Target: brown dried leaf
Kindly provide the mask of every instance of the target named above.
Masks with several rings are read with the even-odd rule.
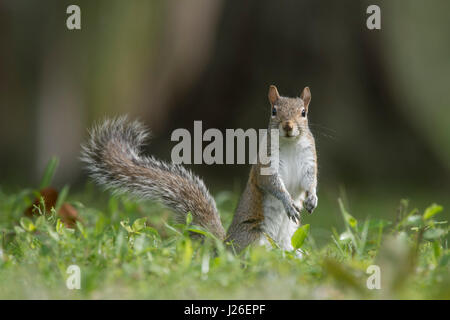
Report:
[[[44,198],[45,207],[46,211],[45,213],[49,215],[51,208],[55,206],[58,196],[58,192],[55,188],[48,187],[43,189],[40,192],[40,196]],[[33,204],[25,210],[24,214],[27,216],[31,217],[38,214],[38,213],[35,209],[34,211],[34,206],[39,206],[40,204],[40,197],[37,197],[33,202]]]
[[[76,221],[81,221],[81,219],[79,218],[77,210],[71,205],[65,201],[61,206],[57,213],[66,227],[71,228],[75,226]],[[58,192],[55,188],[48,187],[40,190],[40,196],[44,198],[45,208],[46,211],[45,214],[51,214],[51,208],[55,207],[58,197]],[[39,214],[34,208],[34,206],[40,206],[40,197],[37,197],[33,202],[33,204],[24,211],[24,215],[31,217]]]
[[[58,211],[58,214],[60,217],[65,226],[69,228],[73,228],[75,225],[76,221],[80,221],[81,223],[81,219],[79,218],[77,210],[71,205],[68,203],[63,203],[61,207]]]

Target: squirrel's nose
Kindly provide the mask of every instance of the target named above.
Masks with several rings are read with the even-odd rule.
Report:
[[[284,121],[282,128],[283,126],[284,131],[289,132],[291,132],[293,130],[294,126],[292,122],[290,121],[286,121],[285,123]]]

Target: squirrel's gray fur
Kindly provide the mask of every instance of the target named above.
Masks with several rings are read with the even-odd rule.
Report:
[[[305,87],[299,98],[281,97],[273,84],[269,89],[268,97],[271,105],[270,129],[278,129],[281,134],[279,148],[278,171],[265,176],[261,172],[261,163],[257,163],[252,166],[246,187],[237,207],[231,224],[226,235],[213,199],[202,181],[196,176],[182,166],[159,161],[152,157],[141,155],[141,147],[148,134],[144,127],[138,122],[128,122],[126,117],[106,121],[94,127],[90,133],[90,140],[82,147],[82,160],[86,163],[91,176],[100,184],[112,190],[159,201],[176,212],[178,220],[184,222],[188,211],[192,214],[194,223],[206,229],[220,239],[231,245],[236,252],[240,252],[249,245],[256,242],[271,247],[270,238],[284,250],[293,250],[291,238],[300,223],[300,212],[303,207],[311,213],[317,205],[317,159],[314,139],[309,129],[307,116],[311,95],[309,87]]]
[[[86,164],[91,177],[98,183],[117,193],[126,193],[142,198],[156,200],[173,210],[176,214],[178,221],[185,222],[188,211],[192,213],[194,223],[206,229],[220,239],[225,239],[225,233],[213,198],[201,179],[182,166],[160,161],[151,156],[142,156],[141,148],[148,136],[148,132],[141,123],[137,121],[129,122],[126,117],[120,117],[112,120],[107,120],[94,126],[90,132],[88,142],[82,146],[81,160]]]

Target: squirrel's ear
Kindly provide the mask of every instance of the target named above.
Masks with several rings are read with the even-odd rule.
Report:
[[[272,85],[269,87],[268,98],[269,100],[272,106],[273,106],[280,97],[280,96],[276,87],[277,86]]]
[[[311,100],[311,93],[309,87],[305,87],[302,92],[300,97],[303,101],[304,103],[305,109],[308,109],[309,104]]]

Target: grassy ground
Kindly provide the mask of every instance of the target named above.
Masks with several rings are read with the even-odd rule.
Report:
[[[33,201],[37,191],[29,190],[7,194],[0,190],[0,298],[75,299],[81,298],[106,299],[112,298],[163,299],[373,299],[381,298],[410,299],[450,299],[450,251],[448,247],[448,225],[445,221],[445,212],[437,204],[420,211],[409,208],[407,201],[401,201],[392,219],[362,219],[351,214],[345,201],[338,201],[340,223],[319,232],[315,222],[305,217],[305,224],[294,236],[293,242],[303,253],[301,260],[292,252],[284,252],[275,247],[270,250],[260,247],[252,247],[239,256],[234,255],[207,233],[204,243],[196,240],[190,235],[203,232],[188,222],[182,226],[173,224],[169,211],[154,203],[138,202],[121,197],[112,197],[88,186],[84,192],[74,195],[62,190],[53,210],[44,207],[44,202],[34,208],[36,215],[31,218],[24,217],[24,211]],[[229,224],[237,199],[234,194],[224,192],[216,195],[219,210],[225,225]],[[71,203],[82,220],[71,229],[65,227],[57,213],[65,201]],[[79,265],[81,273],[81,290],[69,290],[66,286],[69,265]],[[370,275],[366,271],[370,265],[380,266],[381,289],[368,290],[367,282]],[[46,173],[41,188],[49,184],[51,172]],[[326,204],[319,210],[328,210]]]

